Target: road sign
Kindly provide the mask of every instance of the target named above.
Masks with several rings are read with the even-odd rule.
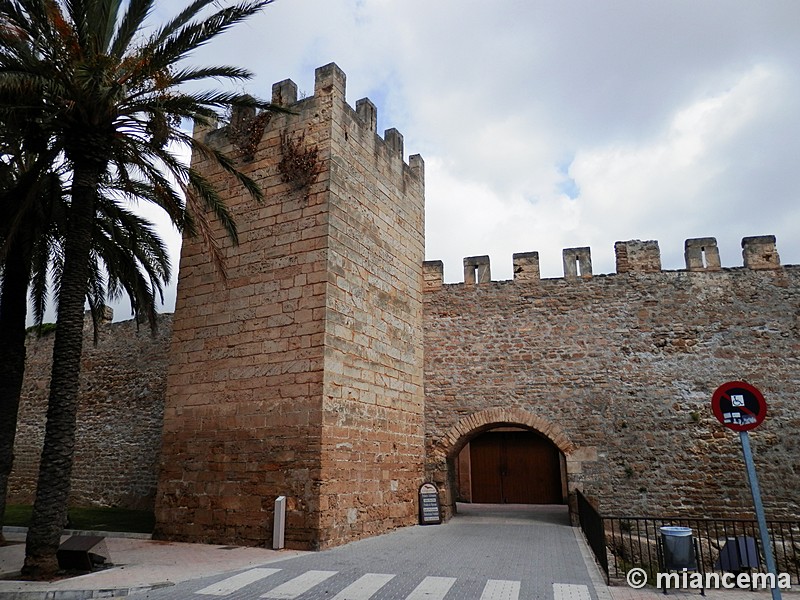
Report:
[[[767,410],[766,402],[759,390],[746,382],[732,381],[721,385],[712,396],[712,409],[717,419],[725,426],[739,433],[747,475],[753,500],[767,571],[777,577],[777,572],[756,472],[751,449],[748,431],[755,428],[764,421]],[[771,592],[773,600],[781,600],[781,593],[778,585],[773,585]]]
[[[748,383],[739,381],[732,381],[719,386],[712,396],[712,409],[717,419],[728,428],[739,432],[752,430],[763,422],[767,411],[767,406],[763,396],[760,391]]]

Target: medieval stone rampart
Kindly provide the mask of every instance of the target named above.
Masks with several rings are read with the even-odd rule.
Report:
[[[170,342],[172,315],[160,315],[156,332],[152,334],[148,325],[130,321],[111,323],[110,318],[99,325],[96,345],[90,318],[85,323],[73,474],[70,504],[76,506],[109,506],[152,510],[155,495],[166,382],[166,357]],[[9,503],[33,503],[38,467],[43,442],[54,334],[29,333],[27,340],[27,358],[15,447],[15,461],[9,489]]]
[[[798,516],[798,469],[800,416],[795,409],[800,398],[800,266],[780,266],[773,236],[743,239],[744,268],[721,268],[714,238],[686,241],[686,271],[661,271],[658,243],[634,241],[616,243],[617,274],[592,275],[589,248],[564,249],[564,278],[539,280],[538,253],[515,254],[513,281],[490,281],[480,274],[489,272],[488,257],[464,258],[464,284],[443,284],[442,262],[425,262],[426,474],[447,490],[447,502],[452,501],[453,461],[458,451],[479,432],[498,425],[519,425],[546,434],[566,456],[568,485],[596,499],[605,513],[654,515],[675,514],[727,517],[750,514],[751,506],[738,439],[715,420],[710,409],[711,394],[718,385],[730,380],[746,380],[762,390],[770,406],[768,419],[752,436],[768,512],[774,516]]]
[[[490,281],[476,272],[489,267],[488,258],[465,259],[467,284],[443,284],[441,262],[424,263],[425,298],[426,474],[442,487],[445,502],[451,500],[452,465],[455,454],[479,432],[501,425],[517,425],[544,434],[566,456],[568,488],[585,490],[608,513],[659,515],[749,516],[750,505],[737,438],[714,420],[709,406],[711,391],[724,380],[744,379],[762,389],[770,405],[767,420],[752,436],[767,512],[773,516],[798,518],[798,417],[793,407],[798,401],[800,329],[800,266],[780,266],[773,237],[744,239],[745,267],[722,268],[713,238],[686,241],[686,271],[660,271],[656,242],[617,242],[618,274],[588,276],[589,249],[568,249],[564,254],[583,276],[573,276],[568,265],[565,278],[540,280],[537,253],[514,254],[514,281]],[[98,346],[91,345],[91,328],[87,323],[72,504],[153,507],[171,319],[165,314],[155,337],[132,321],[101,324]],[[35,484],[37,458],[41,448],[52,338],[30,336],[11,502],[30,502]],[[367,430],[344,445],[381,435]]]
[[[563,469],[560,492],[581,489],[607,514],[749,516],[750,505],[736,436],[714,421],[709,404],[713,389],[727,380],[746,380],[763,391],[770,405],[767,420],[752,436],[768,515],[798,517],[800,397],[800,266],[781,266],[772,235],[743,239],[743,267],[723,268],[713,237],[686,241],[686,270],[663,271],[656,241],[616,242],[616,274],[595,275],[588,246],[563,250],[564,278],[540,279],[538,252],[514,254],[512,281],[492,281],[489,256],[464,258],[464,284],[443,284],[443,263],[424,259],[424,163],[418,155],[403,161],[403,136],[393,128],[378,137],[376,108],[367,98],[347,105],[344,73],[333,63],[316,70],[314,95],[300,100],[290,79],[273,85],[273,101],[292,111],[278,116],[238,110],[225,127],[196,128],[196,139],[231,155],[264,191],[264,202],[256,202],[199,153],[191,162],[219,186],[239,228],[239,245],[234,245],[217,225],[211,236],[225,257],[225,278],[201,238],[184,240],[172,334],[166,316],[155,338],[131,322],[101,325],[98,347],[85,344],[72,503],[155,508],[158,536],[182,540],[269,546],[275,497],[287,497],[286,542],[290,547],[323,548],[417,522],[417,487],[426,478],[439,484],[447,513],[453,508],[458,453],[480,434],[494,428],[531,430]],[[52,340],[30,338],[11,502],[31,501],[42,438]]]

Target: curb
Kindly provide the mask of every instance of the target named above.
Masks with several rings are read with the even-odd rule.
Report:
[[[175,585],[170,582],[164,582],[151,585],[122,588],[113,588],[90,590],[53,590],[47,591],[43,590],[37,591],[8,591],[0,592],[2,596],[3,600],[87,600],[99,598],[106,598],[125,597],[130,595],[142,593]]]
[[[20,583],[16,580],[0,581],[0,596],[5,600],[88,600],[100,598],[107,598],[124,597],[134,594],[142,593],[174,585],[170,582],[163,582],[150,585],[86,590],[23,590],[11,591],[2,589],[2,583]],[[61,534],[65,536],[82,535],[92,535],[96,536],[147,540],[152,539],[152,534],[146,533],[97,531],[87,530],[65,529]],[[4,526],[2,530],[4,534],[27,534],[28,527]]]
[[[100,531],[86,530],[66,529],[62,531],[62,535],[89,535],[107,537],[135,539],[152,539],[152,533],[122,532]],[[20,534],[27,534],[28,528],[15,526],[3,526],[3,534],[11,533]]]

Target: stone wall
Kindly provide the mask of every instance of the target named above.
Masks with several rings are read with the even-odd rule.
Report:
[[[320,530],[326,545],[333,545],[417,522],[417,490],[423,479],[423,384],[422,263],[424,259],[424,165],[418,154],[403,162],[403,136],[394,129],[385,132],[382,140],[376,133],[377,115],[375,106],[367,99],[357,102],[355,111],[344,102],[344,73],[333,69],[334,105],[332,131],[328,243],[329,282],[326,299],[325,375],[323,395],[321,514]]]
[[[98,342],[94,345],[91,321],[87,317],[81,373],[75,452],[70,504],[74,506],[110,506],[152,510],[156,488],[156,468],[159,456],[166,372],[166,351],[169,345],[172,315],[161,315],[155,336],[147,324],[137,325],[135,321],[100,324]],[[35,493],[39,458],[43,442],[54,333],[42,335],[28,334],[27,359],[15,445],[15,462],[10,482],[9,503],[32,503]]]
[[[195,131],[196,137],[239,158],[239,167],[256,180],[266,196],[261,204],[224,182],[224,175],[198,155],[192,164],[225,187],[225,198],[239,226],[239,246],[232,245],[218,226],[214,236],[224,251],[227,279],[222,278],[201,240],[184,240],[168,378],[161,469],[156,507],[157,534],[174,539],[269,545],[275,497],[287,496],[286,544],[293,548],[320,548],[411,523],[416,515],[415,494],[422,472],[422,351],[421,268],[423,257],[423,179],[421,158],[413,157],[409,166],[402,159],[402,137],[392,129],[382,139],[375,134],[375,106],[364,98],[354,111],[345,101],[345,75],[334,64],[316,70],[314,96],[297,101],[297,86],[288,79],[273,86],[273,102],[284,104],[294,112],[266,119],[238,111],[227,128]],[[258,131],[252,156],[247,158],[235,142],[242,132]]]
[[[564,278],[541,280],[537,252],[513,255],[514,281],[492,281],[488,255],[464,259],[464,283],[443,285],[442,262],[424,262],[424,163],[418,155],[403,161],[403,137],[393,128],[378,136],[376,107],[366,98],[351,107],[345,100],[345,75],[333,64],[316,70],[314,95],[298,101],[296,85],[288,79],[273,85],[273,100],[292,112],[268,117],[238,110],[226,127],[196,128],[195,138],[233,156],[265,193],[259,203],[199,154],[192,163],[218,185],[239,227],[237,246],[214,224],[211,237],[224,255],[225,277],[201,237],[183,241],[175,317],[163,317],[156,338],[131,322],[101,325],[99,346],[85,345],[71,503],[156,509],[157,536],[187,541],[270,545],[274,498],[287,496],[286,544],[293,548],[323,548],[417,522],[417,487],[426,477],[441,486],[446,512],[452,511],[457,454],[478,434],[497,427],[522,427],[547,436],[563,455],[569,491],[581,488],[606,514],[750,516],[750,503],[737,436],[717,423],[710,410],[710,394],[723,382],[743,379],[761,389],[770,405],[767,421],[751,435],[768,515],[800,518],[796,494],[800,488],[798,391],[800,382],[800,266],[781,266],[772,235],[743,239],[743,267],[723,268],[713,237],[686,241],[686,270],[662,271],[657,241],[617,242],[617,274],[594,275],[589,247],[563,250]],[[30,339],[10,501],[31,501],[42,440],[52,338]]]
[[[762,390],[770,407],[766,422],[751,434],[767,512],[772,516],[799,517],[800,456],[798,399],[800,378],[800,266],[779,266],[773,236],[744,239],[745,268],[720,268],[714,238],[687,241],[687,271],[661,271],[657,242],[620,242],[616,245],[619,274],[592,276],[587,248],[565,250],[565,278],[540,280],[536,253],[514,255],[515,281],[442,285],[442,263],[426,262],[425,327],[426,444],[427,474],[446,490],[446,502],[451,501],[453,461],[459,449],[477,433],[499,424],[521,424],[546,434],[566,456],[569,490],[579,488],[598,502],[603,513],[652,515],[675,514],[725,517],[750,516],[751,504],[737,435],[721,426],[711,413],[710,398],[715,388],[728,380],[745,380]],[[582,258],[589,271],[578,278],[574,266]],[[467,282],[475,262],[471,257],[464,260]]]

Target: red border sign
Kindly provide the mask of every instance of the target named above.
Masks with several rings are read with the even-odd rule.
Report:
[[[757,428],[766,418],[767,406],[765,399],[759,390],[746,382],[732,381],[724,384],[717,388],[712,397],[712,409],[716,418],[726,427],[735,431],[747,431]]]

